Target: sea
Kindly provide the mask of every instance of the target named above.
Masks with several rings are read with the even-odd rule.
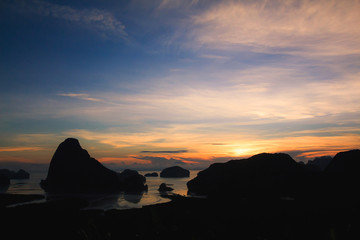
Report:
[[[130,193],[104,194],[86,194],[66,196],[62,195],[47,195],[40,186],[39,182],[47,177],[47,171],[40,171],[30,172],[30,179],[12,179],[8,188],[0,190],[2,193],[19,194],[37,194],[44,195],[46,199],[34,201],[37,202],[44,202],[50,199],[73,198],[78,198],[76,197],[85,198],[89,203],[88,209],[99,209],[103,210],[118,209],[140,208],[144,206],[169,202],[170,198],[162,197],[158,189],[161,183],[165,183],[174,189],[171,193],[187,196],[187,188],[186,183],[190,180],[196,177],[199,170],[190,170],[190,176],[183,178],[172,178],[150,177],[146,177],[146,183],[148,186],[148,191],[140,194]],[[144,176],[147,173],[157,172],[160,176],[160,171],[137,171]]]

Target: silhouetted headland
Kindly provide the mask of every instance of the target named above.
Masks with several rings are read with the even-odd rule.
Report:
[[[359,188],[360,186],[360,150],[350,150],[352,151],[341,152],[337,153],[327,167],[324,172],[324,178],[326,182],[323,185],[326,192],[328,196],[334,199],[341,200],[352,201],[356,201],[360,200]]]
[[[266,153],[255,155],[247,159],[239,160],[234,160],[224,163],[217,163],[213,164],[208,168],[198,173],[197,177],[191,180],[187,183],[189,194],[204,195],[214,198],[221,198],[222,196],[231,195],[234,199],[245,198],[250,198],[297,199],[310,200],[308,199],[328,200],[353,199],[357,193],[356,189],[360,186],[360,176],[358,173],[360,169],[360,150],[352,150],[350,151],[338,153],[329,164],[325,171],[316,170],[311,166],[298,163],[291,158],[288,154],[279,153],[273,154]]]
[[[177,166],[172,166],[174,167],[169,167],[162,170],[160,174],[160,177],[167,178],[174,178],[189,177],[190,175],[190,171],[181,167]]]
[[[86,150],[81,147],[79,141],[73,138],[68,138],[59,145],[51,160],[47,178],[41,181],[41,186],[46,192],[53,193],[107,193],[125,191],[137,192],[147,190],[146,178],[134,170],[125,170],[121,173],[118,173],[107,168],[95,159],[91,157]]]
[[[247,159],[239,160],[234,160],[224,163],[217,163],[213,164],[208,168],[198,173],[197,177],[187,183],[189,193],[212,196],[220,195],[233,194],[243,195],[244,197],[256,195],[270,196],[274,195],[284,197],[290,197],[291,193],[298,191],[299,185],[299,181],[306,177],[309,171],[306,166],[300,164],[295,161],[287,154],[280,153],[274,154],[263,153],[251,157]]]

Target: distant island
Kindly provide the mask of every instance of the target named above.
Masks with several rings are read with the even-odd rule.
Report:
[[[160,174],[160,177],[165,178],[176,178],[189,177],[190,175],[190,171],[179,166],[172,166],[174,167],[169,167],[162,170]]]
[[[5,192],[10,184],[10,179],[29,179],[30,175],[29,173],[22,169],[21,169],[17,171],[13,171],[6,169],[0,169],[0,186],[3,187],[3,188]],[[5,187],[7,188],[4,188]]]
[[[0,174],[7,176],[10,179],[29,179],[30,177],[30,173],[22,169],[21,169],[17,171],[13,171],[6,169],[0,169]]]

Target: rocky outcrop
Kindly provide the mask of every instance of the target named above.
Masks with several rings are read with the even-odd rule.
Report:
[[[174,190],[174,189],[168,186],[164,183],[161,183],[158,190],[160,192],[166,192]]]
[[[17,172],[6,169],[0,169],[0,174],[2,174],[6,176],[10,179],[28,179],[30,178],[30,174],[24,170],[22,169],[18,170]]]
[[[201,195],[223,196],[226,195],[232,196],[235,194],[241,196],[269,196],[284,197],[291,196],[299,191],[303,183],[302,182],[309,174],[307,167],[296,162],[288,155],[281,153],[273,154],[263,153],[251,157],[247,159],[239,160],[234,160],[224,163],[217,163],[213,164],[208,168],[198,173],[197,177],[187,183],[189,193]]]
[[[146,179],[135,171],[131,170],[126,170],[120,174],[105,167],[95,159],[91,157],[86,150],[81,147],[79,141],[73,138],[68,138],[59,145],[51,160],[48,172],[47,178],[41,181],[40,185],[46,192],[53,193],[104,193],[126,191],[143,191],[147,189],[145,183]]]
[[[146,183],[146,179],[145,177],[141,175],[135,170],[126,169],[117,176],[122,184],[122,189],[127,192],[140,192],[146,190],[147,190],[147,185],[144,185],[145,181]]]
[[[173,167],[166,168],[161,171],[160,176],[160,177],[167,178],[176,178],[189,177],[190,175],[190,171],[181,167],[177,166],[173,166]]]

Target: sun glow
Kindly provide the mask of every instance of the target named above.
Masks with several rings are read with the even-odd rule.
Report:
[[[250,152],[252,151],[250,149],[240,148],[236,148],[238,149],[234,149],[233,151],[236,157],[237,156],[242,156],[246,155]]]

